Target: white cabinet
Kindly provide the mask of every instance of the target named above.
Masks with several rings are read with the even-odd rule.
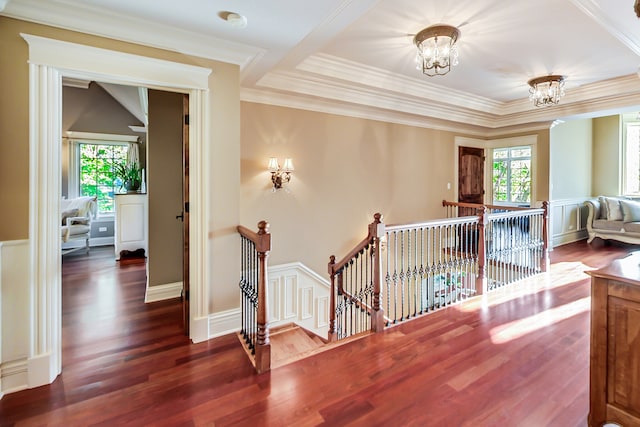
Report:
[[[147,222],[148,214],[147,194],[119,194],[115,195],[115,215],[114,240],[116,261],[120,259],[120,252],[123,250],[133,251],[139,249],[144,249],[146,257],[148,250],[148,226]]]

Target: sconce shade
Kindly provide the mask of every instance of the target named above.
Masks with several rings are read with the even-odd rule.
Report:
[[[295,170],[294,167],[293,163],[291,158],[286,158],[283,165],[282,170],[286,172],[290,172]]]
[[[269,160],[268,166],[268,170],[272,172],[274,172],[278,171],[279,167],[278,161],[276,157],[271,157]]]

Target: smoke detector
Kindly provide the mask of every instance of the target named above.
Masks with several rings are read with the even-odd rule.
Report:
[[[235,28],[242,29],[246,27],[247,25],[247,19],[245,16],[235,13],[231,12],[226,15],[226,20],[229,24]]]

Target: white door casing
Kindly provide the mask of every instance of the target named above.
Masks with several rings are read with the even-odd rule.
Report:
[[[28,387],[35,387],[52,382],[61,371],[61,259],[58,217],[61,195],[62,77],[68,77],[152,88],[189,94],[190,122],[190,175],[191,227],[190,232],[191,250],[189,260],[191,284],[190,337],[195,343],[209,338],[208,305],[209,273],[205,261],[208,257],[207,241],[208,197],[205,189],[208,182],[207,164],[209,157],[208,141],[209,79],[211,69],[162,60],[25,34],[21,34],[29,46],[29,128],[30,159],[29,168],[29,200],[30,308],[30,348],[28,364]]]

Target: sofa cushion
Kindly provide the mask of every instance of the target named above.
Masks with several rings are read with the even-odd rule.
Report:
[[[623,215],[619,199],[607,197],[605,198],[607,211],[607,220],[612,221],[619,221],[623,220]]]
[[[604,196],[599,196],[598,199],[599,205],[599,209],[593,214],[595,214],[595,218],[593,219],[606,219],[607,217],[607,210],[606,201]]]
[[[621,232],[624,228],[625,224],[622,220],[616,221],[611,221],[602,219],[593,221],[592,228],[599,230],[616,231]]]
[[[624,222],[640,222],[640,202],[631,200],[620,200],[620,205],[622,209]]]
[[[624,224],[624,228],[626,232],[639,233],[640,233],[640,221],[635,221],[637,222],[627,222]]]

